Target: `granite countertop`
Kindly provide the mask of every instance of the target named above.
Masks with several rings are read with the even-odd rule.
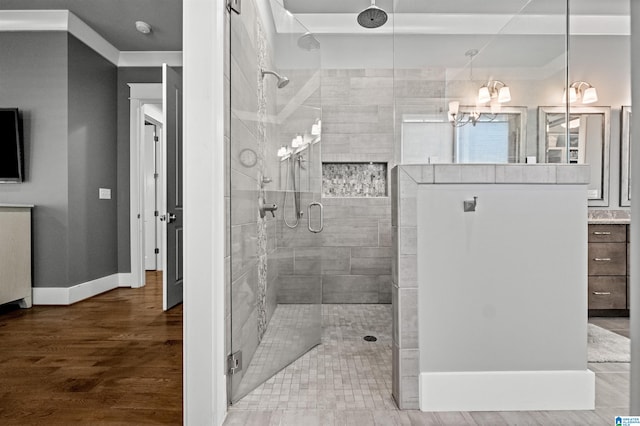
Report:
[[[631,210],[589,210],[588,215],[588,224],[629,224],[631,217]]]

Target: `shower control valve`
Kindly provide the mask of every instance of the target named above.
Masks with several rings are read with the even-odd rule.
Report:
[[[278,208],[277,204],[273,203],[266,203],[263,197],[261,196],[258,200],[258,206],[261,219],[262,218],[266,217],[266,212],[270,212],[275,219],[275,212]]]

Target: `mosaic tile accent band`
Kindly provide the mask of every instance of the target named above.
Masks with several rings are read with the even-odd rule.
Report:
[[[322,163],[322,188],[324,197],[387,197],[387,163],[378,163],[364,162],[362,163]]]
[[[257,223],[257,234],[258,238],[257,245],[258,269],[257,301],[256,306],[258,318],[258,344],[261,340],[266,330],[268,321],[267,314],[267,274],[268,270],[267,261],[267,238],[266,219],[260,217],[256,213]],[[257,112],[258,116],[257,126],[258,134],[258,181],[262,183],[265,173],[265,164],[267,139],[266,132],[267,108],[267,101],[262,73],[257,72],[258,94],[258,108]],[[260,70],[266,67],[266,56],[267,50],[266,41],[260,21],[256,21],[256,25],[258,56],[258,64]],[[264,197],[264,189],[261,187],[259,196]]]

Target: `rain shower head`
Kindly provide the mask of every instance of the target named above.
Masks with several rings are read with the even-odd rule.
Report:
[[[279,74],[273,71],[267,70],[262,69],[261,71],[263,79],[266,74],[270,74],[275,76],[277,79],[277,86],[278,88],[282,88],[286,86],[290,81],[286,76],[282,76]]]
[[[306,32],[298,38],[297,43],[298,47],[309,51],[316,50],[320,48],[320,43],[311,32]]]
[[[357,19],[358,23],[363,27],[368,28],[377,28],[385,24],[388,18],[387,13],[382,9],[376,6],[375,5],[375,0],[371,0],[371,6],[370,6],[358,14]]]

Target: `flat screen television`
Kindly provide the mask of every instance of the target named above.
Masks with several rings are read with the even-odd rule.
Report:
[[[0,108],[0,182],[22,182],[24,178],[24,163],[23,146],[22,123],[18,108]]]

